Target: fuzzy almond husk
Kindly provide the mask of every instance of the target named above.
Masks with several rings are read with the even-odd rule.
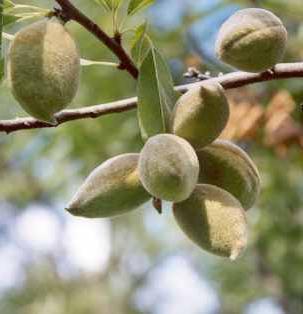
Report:
[[[287,40],[287,31],[279,18],[270,11],[258,8],[249,8],[240,10],[235,13],[224,22],[219,31],[215,47],[217,57],[224,62],[240,70],[251,72],[261,72],[274,67],[274,65],[281,61],[285,52]]]
[[[99,218],[116,216],[130,211],[138,207],[149,200],[151,197],[143,187],[139,179],[137,166],[138,164],[139,154],[122,154],[106,161],[96,168],[92,172],[86,179],[69,204],[66,209],[73,215],[91,218]]]
[[[139,174],[142,184],[151,195],[159,199],[169,201],[178,202],[188,198],[194,189],[198,180],[199,170],[199,164],[197,156],[191,145],[185,140],[177,136],[170,134],[160,134],[150,138],[145,144],[140,154],[139,163]]]
[[[226,191],[215,186],[203,184],[198,184],[189,198],[183,202],[177,203],[173,205],[173,210],[174,216],[178,224],[185,234],[196,244],[201,248],[213,254],[220,256],[227,257],[234,261],[240,255],[247,245],[247,224],[244,210],[238,200]]]
[[[63,109],[72,101],[75,96],[78,89],[80,73],[80,57],[74,40],[62,24],[55,16],[51,18],[46,18],[21,29],[15,36],[10,47],[8,61],[8,75],[13,95],[25,111],[37,119],[51,123],[55,123],[54,114]]]
[[[214,141],[221,133],[227,124],[229,116],[229,105],[225,95],[224,90],[220,84],[214,81],[209,81],[198,87],[193,88],[179,98],[174,110],[172,120],[172,133],[173,133],[185,139],[196,149],[200,149]]]
[[[231,142],[226,140],[216,140],[216,141],[204,148],[196,152],[200,163],[202,165],[199,176],[199,183],[205,183],[218,186],[227,191],[237,198],[245,209],[248,209],[252,207],[258,198],[260,190],[260,177],[259,172],[255,164],[247,153],[243,149]]]

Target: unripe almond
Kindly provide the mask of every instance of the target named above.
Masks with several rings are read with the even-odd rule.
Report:
[[[90,174],[77,192],[67,207],[67,210],[74,215],[92,218],[116,216],[125,213],[138,207],[150,199],[151,197],[144,189],[139,179],[137,167],[138,165],[139,154],[123,154],[110,159],[103,163]]]
[[[287,32],[280,19],[269,11],[257,8],[249,8],[238,11],[227,20],[221,27],[217,38],[215,50],[218,58],[224,62],[234,67],[244,71],[253,72],[261,72],[274,67],[275,64],[282,60],[285,51],[287,39]]]
[[[248,209],[252,207],[257,199],[260,189],[260,176],[257,167],[247,153],[238,146],[229,141],[223,140],[217,140],[201,150],[196,152],[199,160],[203,167],[203,171],[200,171],[199,182],[218,186],[227,191],[237,198],[245,209]]]
[[[199,166],[198,159],[194,150],[188,142],[177,136],[170,134],[160,134],[150,138],[145,144],[140,154],[139,163],[139,175],[143,185],[150,194],[156,198],[168,201],[179,202],[189,197],[194,189],[198,179],[199,171]]]
[[[229,106],[222,87],[220,84],[214,81],[204,82],[200,87],[192,88],[179,99],[175,107],[172,120],[172,133],[173,133],[187,140],[195,149],[199,149],[209,144],[217,138],[225,127],[229,117]]]
[[[247,245],[247,224],[244,210],[236,198],[226,191],[215,186],[203,184],[198,184],[194,191],[188,199],[182,202],[173,205],[173,210],[175,218],[179,226],[190,239],[200,247],[208,252],[235,260],[241,253]]]
[[[44,19],[28,26],[19,31],[12,42],[9,53],[8,72],[13,95],[27,113],[40,120],[52,123],[56,122],[53,115],[67,106],[73,99],[78,89],[80,70],[80,57],[75,43],[73,39],[59,20],[56,17]]]

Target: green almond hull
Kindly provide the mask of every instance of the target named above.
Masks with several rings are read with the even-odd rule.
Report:
[[[251,72],[261,72],[273,68],[275,64],[281,61],[284,55],[287,39],[287,32],[280,19],[272,13],[264,9],[250,8],[238,11],[225,22],[220,29],[216,43],[216,54],[219,59],[228,64],[240,70]]]
[[[17,33],[12,43],[9,51],[8,66],[8,75],[13,95],[25,111],[37,119],[51,123],[56,122],[53,116],[55,113],[65,108],[74,98],[78,89],[80,73],[80,59],[77,47],[73,39],[62,24],[55,18],[46,18],[41,21],[37,22],[26,27]]]
[[[174,204],[173,209],[174,216],[181,230],[197,245],[201,248],[213,254],[234,260],[240,255],[246,246],[247,242],[247,226],[245,213],[240,203],[229,193],[215,186],[203,184],[198,184],[189,199],[183,202]]]
[[[197,151],[197,155],[201,166],[199,177],[199,183],[205,183],[217,186],[227,191],[237,198],[245,209],[251,208],[257,200],[260,190],[260,178],[259,173],[254,163],[245,151],[236,145],[229,141],[222,140],[218,140],[201,150]]]
[[[202,86],[193,88],[179,98],[173,113],[171,132],[185,139],[196,149],[200,149],[214,141],[221,134],[227,123],[229,116],[229,105],[221,85],[215,82],[205,82]]]
[[[66,209],[73,215],[91,218],[98,218],[111,217],[123,214],[135,209],[149,200],[151,197],[143,187],[139,179],[137,168],[139,156],[138,154],[125,154],[114,157],[108,160],[95,169],[87,178],[73,198]]]
[[[139,162],[139,175],[143,185],[149,193],[155,197],[163,200],[176,202],[181,201],[189,197],[195,186],[198,181],[199,169],[199,164],[198,159],[194,150],[188,142],[177,136],[170,134],[161,134],[152,137],[147,141],[141,152]]]

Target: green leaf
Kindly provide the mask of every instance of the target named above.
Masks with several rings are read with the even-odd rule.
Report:
[[[112,5],[115,10],[118,9],[123,2],[123,0],[112,0]]]
[[[21,19],[21,18],[22,17],[8,14],[3,14],[3,15],[2,19],[3,17],[2,23],[3,21],[3,26],[14,23],[15,22]]]
[[[173,83],[170,71],[164,59],[157,49],[151,48],[141,65],[138,81],[138,118],[143,140],[146,140],[150,137],[160,133],[165,133],[169,132],[169,125],[172,111],[177,99],[177,94],[174,90]]]
[[[136,31],[132,42],[131,49],[131,53],[133,60],[136,64],[138,66],[140,66],[143,60],[152,46],[151,42],[146,35],[147,29],[147,24],[146,22],[142,24],[136,29]]]
[[[129,4],[127,12],[128,12],[128,15],[133,15],[137,13],[138,11],[143,9],[152,4],[155,0],[131,0]]]
[[[16,5],[12,2],[14,1],[7,0],[3,0],[5,1],[0,1],[0,2],[4,2],[0,4],[0,8],[1,7],[4,9],[11,8],[15,6]]]
[[[0,59],[0,83],[2,82],[4,75],[4,59],[2,56]]]
[[[4,74],[4,60],[2,46],[2,40],[3,22],[3,8],[1,5],[0,10],[0,82],[2,81]]]
[[[102,61],[95,61],[81,58],[81,66],[91,66],[95,65],[104,66],[115,67],[119,67],[119,64],[117,63]]]
[[[102,7],[108,11],[110,11],[117,10],[121,4],[122,4],[123,0],[95,0],[99,5],[104,6]]]

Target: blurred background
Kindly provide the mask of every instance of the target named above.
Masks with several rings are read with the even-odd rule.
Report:
[[[258,203],[248,213],[250,232],[249,246],[242,258],[233,262],[207,254],[190,242],[180,230],[173,219],[169,203],[165,204],[163,214],[159,215],[149,203],[129,214],[112,219],[98,219],[92,220],[73,217],[64,211],[64,207],[81,183],[91,170],[110,157],[127,152],[139,152],[142,146],[135,111],[105,116],[97,119],[69,122],[55,129],[32,130],[0,135],[0,314],[209,314],[296,314],[303,313],[303,144],[303,84],[301,78],[257,84],[227,92],[233,110],[230,122],[221,137],[236,141],[252,156],[260,171],[262,179],[262,190]],[[168,59],[176,84],[190,82],[183,78],[183,73],[193,66],[204,72],[208,70],[213,77],[233,70],[216,61],[214,54],[214,44],[217,32],[222,22],[236,10],[242,7],[262,7],[271,10],[281,18],[289,31],[289,39],[285,62],[301,61],[303,56],[303,6],[301,0],[228,1],[220,0],[158,0],[144,14],[132,20],[133,25],[145,18],[150,22],[150,36]],[[136,84],[127,73],[110,68],[93,66],[83,68],[81,87],[72,107],[79,107],[112,101],[136,95]],[[67,27],[76,38],[83,58],[98,60],[115,61],[111,53],[90,34],[74,23],[69,23]],[[5,81],[0,88],[0,119],[10,119],[25,115],[11,95]],[[111,17],[92,0],[76,0],[71,1],[108,31],[111,32]],[[21,4],[33,4],[52,9],[55,1],[14,1]],[[18,23],[4,30],[12,34],[27,23]]]

